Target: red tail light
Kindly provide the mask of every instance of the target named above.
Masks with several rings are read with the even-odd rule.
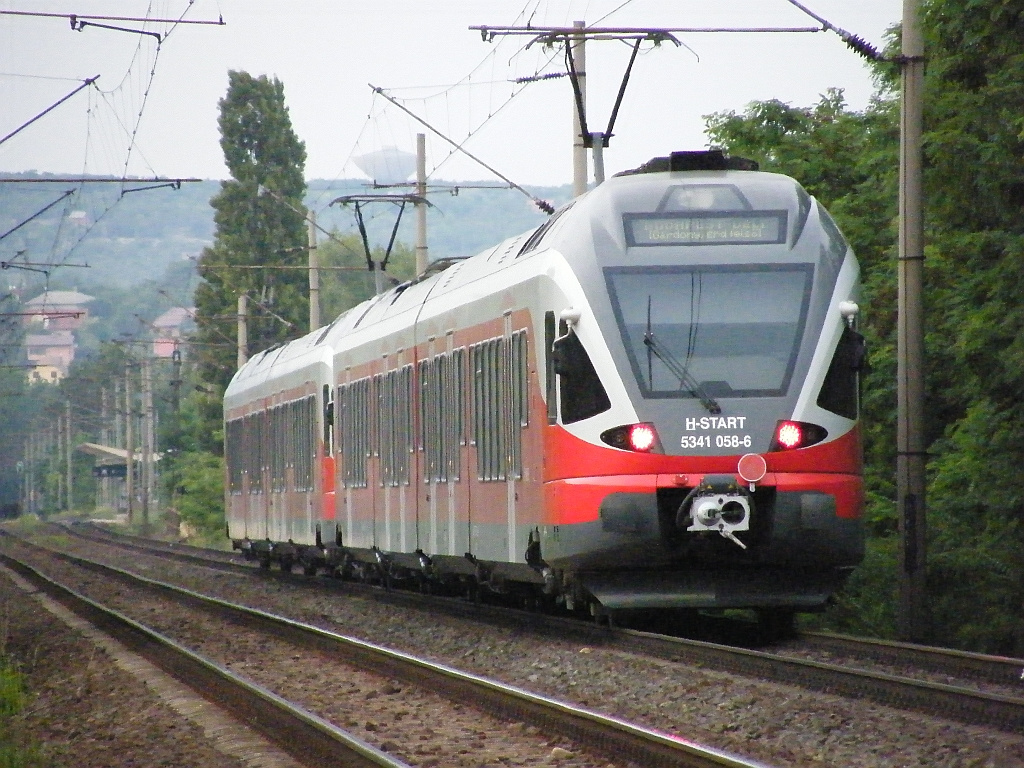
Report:
[[[802,448],[822,442],[827,436],[827,430],[820,426],[808,423],[789,420],[782,420],[777,423],[772,443],[769,449],[771,451],[784,451]]]
[[[657,441],[657,436],[653,426],[646,424],[637,424],[629,428],[628,435],[628,440],[632,450],[640,452],[646,452],[652,450]]]
[[[638,452],[662,452],[659,437],[653,424],[647,423],[639,423],[614,428],[601,433],[601,440],[607,444],[620,449]]]

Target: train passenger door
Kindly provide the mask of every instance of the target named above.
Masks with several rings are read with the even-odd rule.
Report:
[[[520,561],[527,535],[525,529],[519,543],[518,503],[522,472],[522,428],[525,423],[526,393],[526,330],[513,331],[511,311],[504,317],[501,335],[474,345],[470,350],[470,370],[472,377],[472,433],[475,446],[476,470],[473,491],[470,531],[473,555],[481,559],[512,562]]]
[[[428,352],[430,356],[423,367],[421,381],[421,416],[423,443],[423,464],[426,493],[422,508],[426,510],[424,530],[427,553],[460,556],[469,551],[468,512],[468,495],[463,451],[464,431],[464,349],[455,349],[454,332],[450,330],[439,345],[431,342]]]
[[[392,357],[385,357],[383,370],[375,379],[375,386],[379,441],[378,482],[380,490],[381,527],[378,531],[378,546],[383,550],[393,552],[409,552],[416,548],[416,527],[414,494],[419,488],[412,487],[413,479],[412,465],[415,460],[415,435],[413,418],[414,386],[411,364],[402,365],[402,351]]]
[[[444,455],[445,419],[446,420],[444,387],[448,358],[442,342],[431,336],[427,341],[424,357],[417,361],[418,434],[419,480],[416,491],[418,499],[417,532],[417,546],[430,555],[446,553],[448,538],[448,504],[447,469]]]

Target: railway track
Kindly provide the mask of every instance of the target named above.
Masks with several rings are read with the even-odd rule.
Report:
[[[469,705],[488,715],[479,717],[480,727],[490,731],[498,726],[483,724],[487,716],[503,721],[511,734],[500,737],[515,746],[515,733],[521,724],[583,744],[605,766],[611,758],[620,765],[761,768],[765,765],[544,697],[282,617],[237,605],[65,553],[58,553],[21,540],[17,546],[36,550],[28,559],[42,559],[45,568],[52,568],[55,559],[77,572],[88,571],[104,582],[117,581],[118,601],[140,605],[132,610],[160,616],[163,623],[175,625],[175,635],[230,638],[230,645],[244,645],[243,635],[255,633],[269,665],[276,659],[286,659],[294,675],[310,669],[324,674],[326,663],[364,670],[403,689],[408,686],[442,695],[460,709]],[[153,630],[78,594],[23,562],[20,548],[18,559],[3,554],[3,561],[75,611],[132,647],[148,651],[162,668],[175,670],[190,684],[212,693],[245,720],[256,722],[305,765],[324,764],[404,766],[389,753],[407,751],[407,745],[392,744],[385,754],[331,724],[327,719],[310,714],[310,706],[290,704],[284,697],[239,678],[227,669],[234,664],[253,665],[252,660],[211,662]],[[156,605],[131,593],[159,594]],[[318,685],[333,677],[321,675]]]
[[[0,554],[0,563],[101,632],[171,676],[202,697],[213,702],[262,738],[274,744],[301,765],[310,767],[335,764],[364,768],[409,768],[408,764],[386,754],[295,704],[209,660],[120,612],[89,599],[38,570],[10,556]]]
[[[865,698],[885,705],[967,723],[995,727],[1017,734],[1024,729],[1024,660],[970,653],[939,648],[819,633],[803,633],[796,643],[785,644],[768,652],[626,629],[599,628],[560,617],[531,615],[530,625],[541,631],[574,633],[586,642],[616,645],[624,650],[731,671],[740,674],[852,697]],[[170,545],[118,534],[97,533],[98,538],[122,542],[141,551],[159,551],[187,562],[208,563],[211,559],[231,568],[256,568],[241,564],[241,559],[228,553]],[[430,603],[455,612],[468,613],[489,621],[509,621],[507,609],[481,607],[460,601],[443,600]],[[386,595],[375,589],[378,598],[407,605],[421,603],[422,596],[396,592]],[[89,529],[78,529],[78,535],[90,535]]]

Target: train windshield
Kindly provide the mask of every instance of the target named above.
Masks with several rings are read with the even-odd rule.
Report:
[[[807,316],[814,267],[810,264],[756,266],[618,267],[605,270],[615,315],[633,371],[645,397],[696,397],[711,410],[717,407],[714,398],[778,396],[785,394],[790,383]]]

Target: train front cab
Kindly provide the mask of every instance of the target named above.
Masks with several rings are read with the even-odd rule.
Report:
[[[819,611],[863,556],[861,447],[858,420],[858,373],[863,361],[863,342],[854,329],[858,271],[853,255],[825,211],[804,197],[787,206],[790,223],[802,215],[808,232],[798,249],[783,241],[765,257],[739,242],[733,250],[746,256],[716,265],[707,257],[711,249],[656,249],[661,265],[643,265],[651,248],[625,263],[604,263],[585,300],[563,315],[556,333],[547,331],[554,350],[549,359],[549,426],[545,439],[546,470],[545,503],[551,523],[540,529],[541,551],[569,598],[595,602],[603,609],[735,608]],[[666,254],[697,255],[690,263],[671,263]],[[724,187],[722,177],[712,176],[705,186]],[[788,301],[793,317],[783,316]]]

